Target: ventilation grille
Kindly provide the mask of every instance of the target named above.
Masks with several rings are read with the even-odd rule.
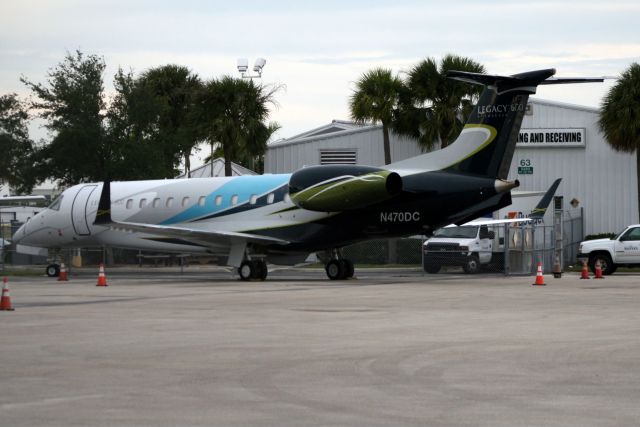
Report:
[[[320,150],[320,165],[342,164],[346,164],[353,165],[357,164],[357,155],[355,150]]]

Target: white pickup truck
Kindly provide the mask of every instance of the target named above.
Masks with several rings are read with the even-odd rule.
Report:
[[[634,224],[629,226],[615,237],[611,239],[601,239],[584,241],[580,243],[578,250],[577,258],[580,263],[586,259],[591,270],[595,272],[595,263],[599,261],[604,275],[608,275],[614,273],[618,266],[623,266],[640,265],[640,224]]]
[[[427,273],[436,274],[443,265],[453,265],[462,266],[466,273],[475,273],[479,271],[480,267],[489,264],[492,260],[493,242],[495,235],[493,231],[489,231],[487,225],[465,225],[457,227],[447,227],[437,230],[434,234],[423,246],[423,268]]]

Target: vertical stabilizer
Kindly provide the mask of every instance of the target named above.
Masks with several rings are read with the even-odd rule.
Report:
[[[442,149],[389,165],[389,169],[397,171],[401,176],[418,172],[440,170],[493,178],[506,179],[515,148],[516,141],[525,112],[529,95],[535,93],[538,85],[544,84],[596,82],[604,80],[600,78],[591,79],[587,78],[559,79],[551,78],[555,73],[555,69],[547,69],[506,76],[490,75],[458,71],[450,71],[447,77],[471,83],[484,85],[485,88],[458,138],[450,145]]]

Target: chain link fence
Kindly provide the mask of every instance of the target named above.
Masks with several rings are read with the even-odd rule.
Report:
[[[551,273],[557,263],[563,270],[575,262],[578,245],[584,236],[582,215],[562,215],[558,212],[555,217],[553,225],[531,225],[501,224],[466,230],[462,227],[452,228],[449,236],[439,236],[437,232],[430,240],[421,237],[373,240],[348,246],[342,249],[342,256],[350,260],[359,267],[391,266],[420,268],[429,273],[465,271],[471,273],[490,272],[508,275],[523,275],[536,274],[537,262],[541,262],[545,273]],[[75,249],[62,251],[58,255],[58,261],[63,261],[71,267],[95,265],[102,262],[131,265],[149,264],[154,265],[183,265],[187,260],[182,256],[110,248],[106,249]],[[9,243],[11,237],[21,224],[15,221],[0,223],[0,238],[4,239],[0,244],[0,272],[8,265],[46,265],[49,260],[47,256],[26,255],[17,253],[15,247]],[[190,262],[201,262],[195,258]]]

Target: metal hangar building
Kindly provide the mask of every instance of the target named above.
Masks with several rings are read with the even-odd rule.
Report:
[[[584,234],[613,233],[620,231],[627,225],[638,222],[638,194],[636,154],[616,152],[606,142],[598,127],[598,109],[531,98],[521,128],[508,179],[518,179],[521,184],[518,191],[544,191],[559,177],[564,178],[556,194],[562,197],[562,206],[565,216],[582,216]],[[265,156],[265,173],[289,173],[305,166],[325,164],[358,164],[378,166],[384,166],[382,125],[359,125],[352,122],[335,120],[328,124],[292,137],[269,144]],[[390,132],[392,162],[415,156],[423,152],[414,140],[396,135]]]

